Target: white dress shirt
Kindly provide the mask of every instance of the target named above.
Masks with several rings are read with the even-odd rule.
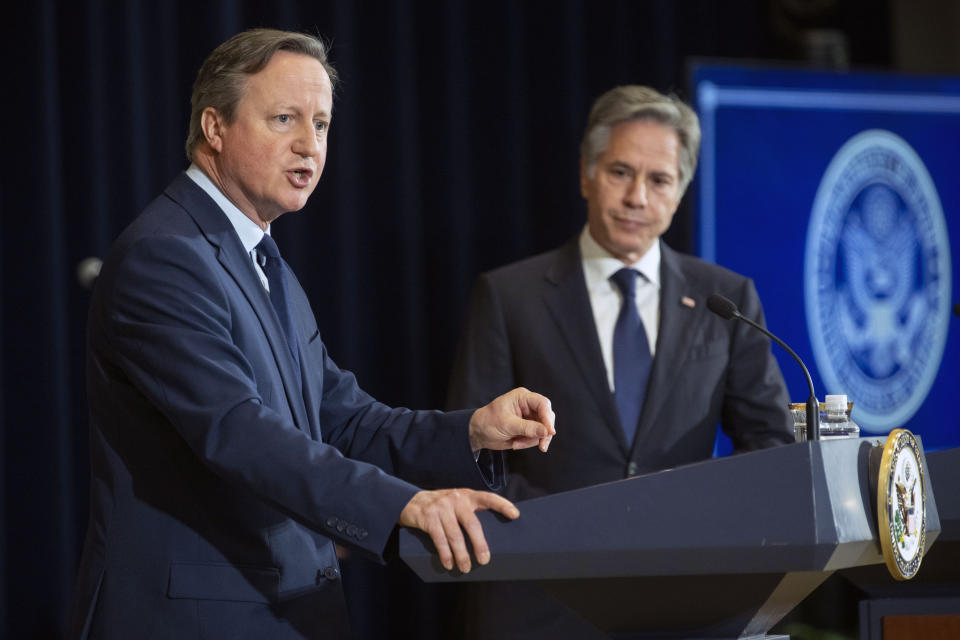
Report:
[[[620,290],[609,278],[626,265],[594,241],[586,225],[579,238],[585,280],[608,378],[609,390],[614,391],[613,346],[613,336],[616,323],[623,301],[623,296]],[[637,262],[629,266],[641,274],[636,283],[636,303],[646,333],[652,357],[655,353],[659,326],[661,249],[658,240]]]
[[[266,233],[260,227],[235,206],[197,165],[191,164],[185,174],[190,178],[213,199],[225,214],[234,228],[245,250],[250,257],[263,286],[269,291],[269,285],[268,280],[257,259],[255,248]]]

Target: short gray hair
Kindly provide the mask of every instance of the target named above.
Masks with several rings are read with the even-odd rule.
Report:
[[[618,124],[634,120],[649,120],[673,128],[680,144],[678,163],[678,173],[680,193],[684,193],[695,172],[701,135],[698,117],[692,109],[675,95],[665,95],[649,87],[634,85],[615,87],[602,95],[592,105],[581,146],[581,158],[590,177],[594,175],[596,159],[607,149],[611,129]]]
[[[252,29],[235,35],[217,47],[206,59],[199,70],[193,88],[189,129],[185,147],[188,160],[192,161],[196,147],[206,140],[201,125],[202,112],[210,106],[224,117],[228,124],[233,122],[237,107],[243,95],[248,77],[259,72],[266,66],[277,51],[287,51],[312,57],[320,62],[329,76],[332,90],[336,86],[337,73],[328,60],[327,45],[317,37],[309,34],[268,29]]]

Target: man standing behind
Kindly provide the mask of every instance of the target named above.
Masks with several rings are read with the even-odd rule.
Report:
[[[792,442],[786,387],[766,337],[742,323],[725,322],[706,309],[706,298],[717,292],[735,301],[745,316],[762,323],[762,308],[752,281],[728,270],[673,251],[659,239],[668,228],[695,170],[700,134],[696,114],[680,100],[641,86],[622,86],[605,93],[593,104],[581,148],[580,190],[587,203],[587,226],[562,247],[482,275],[475,285],[450,384],[448,407],[461,407],[488,400],[517,384],[548,395],[563,422],[563,437],[554,444],[548,460],[517,452],[507,456],[510,472],[508,496],[519,499],[606,482],[710,458],[719,420],[738,452]]]
[[[548,395],[561,418],[562,437],[553,446],[548,460],[517,451],[508,455],[508,498],[523,499],[611,481],[706,459],[712,455],[718,420],[739,452],[792,442],[786,387],[766,337],[742,323],[725,322],[708,311],[705,299],[717,292],[736,302],[745,316],[763,323],[762,308],[752,281],[723,268],[673,251],[659,239],[668,228],[695,169],[701,129],[694,112],[678,99],[641,86],[622,86],[603,94],[592,106],[581,148],[580,186],[587,205],[587,223],[582,232],[557,249],[482,275],[475,285],[450,384],[448,408],[485,402],[517,384]],[[530,633],[550,627],[561,637],[577,637],[572,628],[528,609],[518,613]],[[495,594],[506,609],[530,604],[498,587]]]
[[[554,432],[552,411],[546,397],[516,389],[477,411],[442,413],[390,408],[376,402],[328,357],[305,293],[279,254],[268,231],[277,216],[304,207],[324,168],[335,76],[322,43],[312,36],[262,29],[241,33],[218,47],[204,62],[194,86],[187,151],[192,163],[121,235],[106,258],[92,296],[88,330],[88,393],[91,418],[91,500],[89,526],[80,565],[70,638],[341,638],[349,635],[334,541],[380,559],[397,524],[423,529],[431,536],[443,566],[469,571],[468,538],[478,563],[487,563],[490,553],[474,511],[489,508],[515,519],[519,511],[505,499],[480,489],[497,488],[503,481],[502,459],[486,450],[539,445],[545,451]],[[470,488],[425,491],[416,486]]]

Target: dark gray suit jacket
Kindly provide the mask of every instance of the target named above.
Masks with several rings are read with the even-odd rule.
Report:
[[[726,269],[674,251],[661,242],[661,311],[657,347],[635,443],[628,448],[608,383],[584,277],[577,237],[558,249],[483,274],[475,285],[451,380],[447,407],[465,407],[482,403],[515,386],[524,386],[549,397],[557,417],[557,434],[546,457],[538,452],[510,452],[507,497],[521,499],[582,487],[703,460],[712,456],[718,420],[739,452],[793,441],[786,387],[766,336],[742,323],[723,320],[706,309],[706,297],[718,292],[735,302],[745,316],[763,324],[762,308],[752,281]],[[692,308],[680,302],[684,296],[695,301]]]

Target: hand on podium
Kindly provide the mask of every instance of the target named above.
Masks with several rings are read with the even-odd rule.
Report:
[[[475,511],[491,509],[510,519],[516,519],[520,512],[510,501],[493,493],[460,488],[418,492],[400,513],[399,524],[419,529],[429,534],[435,546],[442,565],[449,571],[455,564],[464,573],[469,572],[472,566],[464,531],[469,539],[478,563],[482,565],[489,563],[490,552]],[[556,431],[554,426],[555,418],[550,402],[546,397],[523,388],[517,388],[496,398],[490,403],[474,412],[470,420],[469,433],[471,447],[476,453],[481,449],[520,449],[537,446],[545,453]]]
[[[479,565],[489,563],[490,553],[479,521],[475,512],[479,510],[493,509],[510,519],[517,519],[520,511],[508,500],[493,493],[466,489],[447,489],[418,492],[406,505],[400,514],[399,525],[420,529],[429,534],[436,548],[440,560],[445,569],[451,570],[455,563],[461,572],[468,573],[471,568],[471,560],[464,535],[466,531]]]

